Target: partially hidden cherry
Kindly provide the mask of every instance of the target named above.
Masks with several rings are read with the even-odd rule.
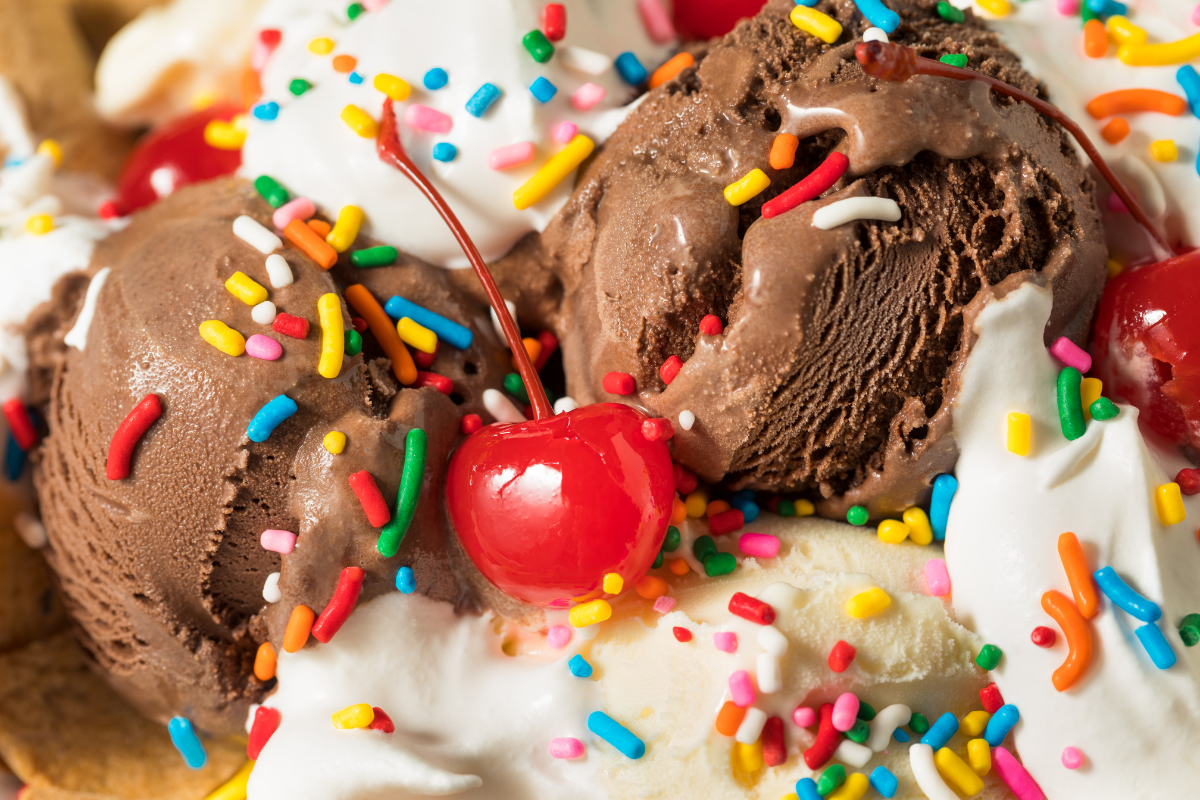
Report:
[[[765,0],[675,0],[674,5],[675,24],[681,35],[702,39],[706,39],[716,36],[722,36],[732,30],[740,19],[756,15],[765,4]]]
[[[234,173],[241,165],[241,151],[216,149],[205,142],[204,131],[209,122],[215,120],[229,121],[244,110],[234,104],[217,104],[168,122],[146,134],[138,143],[124,167],[118,183],[117,210],[121,215],[127,215],[186,185],[196,183]]]
[[[604,403],[587,406],[546,419],[508,425],[490,425],[467,438],[452,457],[447,477],[447,500],[450,517],[462,545],[478,569],[499,589],[518,599],[541,606],[563,606],[601,594],[604,574],[616,572],[629,587],[647,573],[660,549],[667,530],[674,494],[673,467],[665,441],[650,441],[642,434],[643,415],[628,406]]]
[[[1200,266],[1200,251],[1195,251],[1125,272],[1108,282],[1097,313],[1092,345],[1093,367],[1090,374],[1101,379],[1105,396],[1127,402],[1139,408],[1141,422],[1153,431],[1175,443],[1200,450]]]

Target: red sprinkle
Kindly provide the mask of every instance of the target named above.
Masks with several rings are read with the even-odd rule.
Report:
[[[559,41],[564,38],[566,31],[566,11],[564,5],[557,3],[548,3],[544,8],[542,14],[542,27],[546,38],[553,42]]]
[[[777,513],[778,507],[782,500],[782,498],[778,496],[772,496],[767,502],[767,509],[772,513]]]
[[[377,528],[383,527],[390,521],[391,517],[388,507],[372,475],[365,470],[349,475],[349,483],[356,495],[371,526]]]
[[[359,567],[346,567],[341,572],[332,598],[313,624],[310,634],[321,643],[328,643],[343,625],[353,610],[360,596],[366,571]]]
[[[709,314],[702,319],[699,325],[699,332],[704,335],[715,336],[723,333],[723,325],[719,318],[714,315]]]
[[[260,30],[259,35],[260,41],[267,46],[274,47],[281,43],[282,35],[281,30],[268,28]]]
[[[685,496],[695,491],[698,486],[698,480],[695,475],[678,463],[673,463],[674,482],[676,490]]]
[[[107,220],[117,218],[121,216],[120,208],[114,200],[106,200],[99,204],[97,211],[97,216],[102,219]]]
[[[368,326],[366,320],[360,317],[352,317],[351,320],[352,325],[355,331],[361,334],[365,332]]]
[[[993,714],[1006,704],[996,683],[992,682],[980,690],[979,694],[983,708],[987,712]]]
[[[810,748],[804,751],[803,755],[806,765],[812,770],[818,769],[830,760],[840,743],[841,735],[833,726],[832,716],[834,706],[830,703],[823,703],[819,709],[819,727],[815,742]]]
[[[308,320],[285,313],[281,312],[275,318],[272,324],[272,329],[276,332],[293,338],[302,339],[306,338],[309,330],[309,324]]]
[[[1183,495],[1192,496],[1200,493],[1200,471],[1190,468],[1184,468],[1175,476],[1175,481],[1179,486]]]
[[[415,351],[413,354],[413,359],[415,363],[421,370],[427,370],[431,367],[437,355],[440,348],[440,339],[435,344],[435,349],[433,353],[426,353],[422,351]]]
[[[762,207],[762,216],[768,219],[787,212],[808,201],[815,199],[835,184],[848,169],[849,161],[845,155],[836,151],[830,153],[822,164],[806,177],[784,192],[766,203]]]
[[[27,408],[19,398],[13,397],[3,403],[2,410],[14,439],[21,450],[27,452],[38,442],[38,435]]]
[[[162,416],[162,406],[159,396],[150,393],[133,408],[118,427],[111,441],[107,456],[106,473],[108,480],[122,480],[130,474],[133,450],[141,438],[152,424]]]
[[[660,366],[660,376],[664,383],[669,385],[679,373],[683,366],[683,361],[678,355],[672,355]]]
[[[390,734],[394,732],[395,728],[394,724],[390,717],[380,707],[373,707],[374,718],[368,729]]]
[[[604,391],[613,394],[624,396],[632,395],[636,389],[636,382],[631,374],[619,372],[608,372],[603,379],[603,385]]]
[[[672,424],[667,418],[654,418],[643,421],[642,428],[642,432],[645,438],[650,441],[664,441],[672,438],[675,432]]]
[[[783,719],[779,717],[773,716],[768,718],[761,733],[763,749],[763,758],[766,766],[778,766],[784,764],[787,758]]]
[[[744,526],[744,515],[742,511],[737,509],[730,509],[709,516],[708,520],[709,524],[710,533],[715,536],[729,533],[739,529]]]
[[[418,388],[426,386],[432,386],[444,395],[450,395],[453,391],[453,381],[448,377],[432,372],[418,370],[416,379],[411,386],[414,388]]]
[[[258,759],[262,749],[279,726],[281,719],[279,710],[260,705],[255,711],[254,718],[248,739],[247,750],[247,757],[253,761]]]
[[[738,591],[731,598],[728,607],[729,612],[752,622],[762,625],[771,625],[777,616],[774,610],[769,604]]]
[[[1045,648],[1051,647],[1055,644],[1057,636],[1056,632],[1052,629],[1045,626],[1038,626],[1032,631],[1031,638],[1032,642],[1037,646]]]
[[[856,648],[844,641],[839,640],[832,649],[828,657],[828,662],[830,669],[836,673],[842,673],[847,669],[856,657]]]
[[[463,435],[470,435],[482,428],[483,424],[480,416],[476,414],[465,414],[461,420],[460,429]]]
[[[555,334],[549,331],[542,331],[536,337],[543,347],[535,363],[535,369],[540,372],[553,354],[558,348],[559,342]]]
[[[680,642],[688,642],[693,639],[693,635],[691,631],[686,628],[677,626],[672,628],[673,636]]]

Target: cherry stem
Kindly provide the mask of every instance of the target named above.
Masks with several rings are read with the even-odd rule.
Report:
[[[1136,220],[1146,231],[1153,241],[1169,255],[1175,253],[1138,202],[1112,170],[1080,126],[1053,105],[997,79],[972,71],[920,56],[911,48],[892,43],[872,42],[858,44],[854,54],[866,73],[883,80],[904,81],[914,73],[963,81],[968,80],[984,82],[996,93],[1025,102],[1039,112],[1057,122],[1071,133]]]
[[[543,420],[553,417],[554,413],[539,377],[525,349],[519,331],[485,262],[460,221],[437,189],[409,158],[400,141],[392,101],[389,97],[384,101],[382,119],[377,139],[377,151],[381,160],[397,168],[424,194],[445,221],[471,264],[498,319],[533,407],[535,420]]]

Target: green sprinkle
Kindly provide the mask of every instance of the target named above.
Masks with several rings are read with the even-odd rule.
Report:
[[[428,439],[424,429],[414,428],[407,433],[400,486],[399,485],[396,512],[382,530],[377,543],[377,551],[386,558],[394,556],[397,552],[413,519],[424,480],[428,446]]]
[[[357,356],[361,351],[363,342],[360,334],[354,329],[350,329],[345,332],[345,341],[344,346],[345,354],[349,356]]]
[[[947,54],[940,57],[939,62],[960,68],[966,68],[968,61],[968,57],[963,54]]]
[[[1081,20],[1081,27],[1092,19],[1101,19],[1100,16],[1090,9],[1087,2],[1080,2]]]
[[[346,9],[347,18],[352,21],[358,18],[365,10],[363,4],[356,2],[348,6],[347,11]]]
[[[669,526],[663,544],[662,550],[666,552],[674,552],[679,546],[681,542],[681,535],[679,529],[673,526]]]
[[[844,783],[846,779],[846,772],[845,767],[840,764],[833,764],[826,769],[822,774],[817,784],[817,793],[823,797],[829,795]]]
[[[663,565],[665,557],[663,552],[664,551],[660,550],[652,564],[652,569],[656,569],[661,567]]]
[[[846,518],[849,524],[861,526],[866,524],[869,518],[869,514],[866,508],[861,506],[853,506],[847,511]]]
[[[696,559],[702,563],[710,556],[718,553],[714,539],[710,536],[706,535],[702,535],[695,540],[693,544],[693,553]]]
[[[777,507],[777,512],[780,517],[790,517],[795,516],[795,503],[791,500],[781,500]]]
[[[1119,415],[1119,408],[1108,398],[1104,397],[1100,397],[1091,404],[1089,408],[1090,413],[1093,419],[1104,421],[1114,418]]]
[[[385,245],[358,250],[351,254],[351,264],[357,268],[369,268],[392,265],[397,260],[398,252],[395,247]]]
[[[1179,630],[1180,636],[1185,646],[1190,647],[1195,646],[1200,640],[1200,614],[1192,613],[1185,616],[1180,625]]]
[[[915,712],[910,719],[908,726],[914,734],[922,735],[929,730],[930,724],[927,718],[923,715]]]
[[[736,557],[731,553],[716,553],[703,560],[705,574],[709,577],[715,577],[729,574],[733,572],[737,565]]]
[[[859,710],[857,714],[857,719],[867,721],[869,722],[875,718],[877,712],[874,708],[865,702],[860,701]]]
[[[1069,440],[1075,440],[1083,436],[1086,430],[1086,423],[1083,413],[1081,395],[1081,374],[1075,367],[1065,367],[1060,371],[1057,381],[1057,403],[1062,433]]]
[[[978,666],[987,671],[993,670],[998,664],[1002,655],[1002,650],[996,646],[991,644],[986,644],[981,650],[975,660]]]
[[[503,380],[503,385],[506,391],[524,404],[529,404],[529,397],[523,382],[518,373],[507,373]]]
[[[291,80],[288,87],[290,92],[295,96],[301,96],[313,87],[313,83],[301,78],[296,78]]]
[[[546,63],[553,55],[555,50],[554,46],[541,31],[535,29],[524,35],[522,43],[533,59],[539,63]]]
[[[870,726],[867,721],[861,719],[857,719],[851,729],[846,732],[846,737],[855,742],[861,744],[865,743],[870,734]]]
[[[962,11],[944,0],[941,0],[937,5],[936,9],[938,14],[945,20],[952,23],[963,23],[965,18]]]
[[[265,200],[274,208],[278,208],[285,204],[289,198],[288,192],[274,179],[266,175],[261,175],[253,182],[256,189]]]

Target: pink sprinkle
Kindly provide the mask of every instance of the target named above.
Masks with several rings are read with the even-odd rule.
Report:
[[[945,561],[939,558],[934,558],[927,562],[924,569],[926,582],[930,596],[943,597],[950,593],[951,587],[950,579]]]
[[[297,197],[274,211],[272,219],[274,226],[281,231],[293,220],[298,219],[306,221],[314,215],[316,210],[313,201],[303,197]]]
[[[1130,212],[1120,196],[1114,192],[1109,195],[1107,201],[1107,206],[1108,210],[1114,213],[1126,214]]]
[[[260,334],[254,334],[245,342],[245,350],[251,357],[263,360],[274,361],[282,355],[282,345],[275,340]]]
[[[817,720],[816,712],[811,707],[799,706],[793,711],[793,721],[798,727],[807,728],[816,724]]]
[[[781,544],[780,538],[772,535],[749,532],[742,534],[738,542],[739,549],[745,555],[763,558],[773,558],[778,554]]]
[[[1085,374],[1089,371],[1092,364],[1091,356],[1068,338],[1060,337],[1052,343],[1049,349],[1051,354],[1063,364],[1077,369],[1081,373]]]
[[[1009,751],[1002,747],[992,748],[992,760],[994,769],[1016,797],[1020,800],[1045,800],[1045,796],[1041,789],[1023,766],[1015,758]]]
[[[662,4],[660,0],[638,0],[638,9],[644,26],[649,36],[656,44],[667,44],[677,36],[669,14]]]
[[[1083,763],[1084,757],[1081,751],[1072,746],[1068,746],[1063,750],[1062,757],[1062,762],[1065,768],[1073,770],[1079,768]]]
[[[1080,0],[1057,0],[1056,8],[1059,14],[1063,16],[1073,16],[1079,13],[1080,9]]]
[[[674,607],[677,601],[673,598],[665,595],[656,599],[653,605],[653,610],[661,614],[668,614]]]
[[[714,645],[718,650],[728,653],[735,653],[738,648],[738,642],[736,633],[730,632],[716,632],[714,635]]]
[[[549,744],[549,752],[552,757],[558,759],[575,759],[580,757],[585,753],[585,748],[582,742],[572,737],[560,737],[552,740]]]
[[[571,628],[561,625],[557,625],[549,628],[547,632],[547,643],[554,649],[558,650],[564,648],[570,642],[572,635]]]
[[[570,142],[576,135],[578,131],[578,126],[574,123],[569,121],[565,121],[558,124],[554,129],[552,133],[552,137],[557,143],[566,144]]]
[[[502,170],[529,163],[533,160],[535,152],[534,143],[526,141],[496,148],[490,151],[488,155],[488,167],[493,170]]]
[[[1193,24],[1200,25],[1200,5],[1197,5],[1194,9],[1191,16],[1191,20]]]
[[[589,82],[580,87],[572,96],[572,103],[575,108],[581,111],[586,111],[591,109],[599,103],[605,98],[607,91],[604,87]]]
[[[859,699],[852,693],[847,692],[840,695],[835,702],[832,714],[832,721],[835,729],[842,732],[849,731],[855,724],[860,705]]]
[[[730,675],[728,683],[733,702],[739,707],[746,708],[753,704],[756,698],[756,693],[748,672],[744,670],[737,670]]]
[[[412,104],[404,111],[404,119],[409,126],[416,129],[437,133],[448,133],[452,127],[452,119],[447,115],[435,109],[419,104]]]
[[[288,531],[275,529],[268,529],[261,534],[260,541],[262,547],[266,550],[276,552],[282,554],[289,554],[293,551],[297,537],[296,534]]]

